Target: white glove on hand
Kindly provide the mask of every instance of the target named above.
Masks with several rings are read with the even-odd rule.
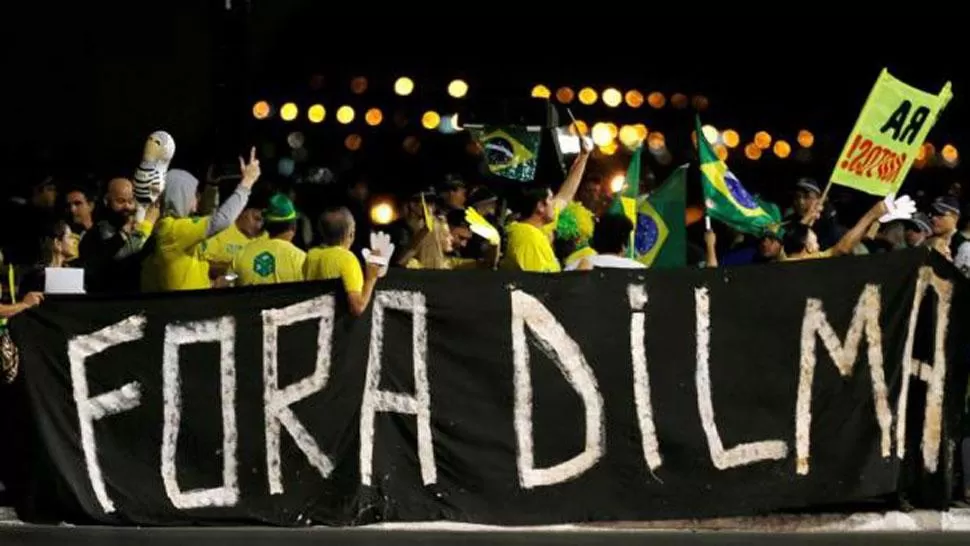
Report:
[[[381,266],[379,277],[383,277],[387,274],[391,258],[395,249],[395,245],[391,242],[391,238],[388,234],[381,232],[373,232],[370,238],[370,248],[363,249],[362,252],[365,262]]]
[[[910,219],[917,209],[915,202],[907,195],[902,196],[897,199],[894,194],[889,194],[884,199],[884,203],[888,212],[878,219],[880,223],[885,223],[896,220]]]

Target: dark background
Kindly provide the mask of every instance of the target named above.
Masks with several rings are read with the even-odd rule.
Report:
[[[949,79],[956,95],[929,138],[939,149],[948,141],[960,148],[967,142],[965,94],[968,75],[958,28],[949,26],[945,13],[916,11],[910,16],[888,13],[880,18],[847,19],[847,9],[821,14],[803,4],[745,13],[676,5],[652,6],[578,5],[572,8],[493,3],[397,12],[395,6],[339,4],[301,0],[233,0],[228,12],[224,0],[99,5],[35,4],[12,11],[2,32],[6,104],[2,146],[7,154],[3,186],[14,187],[56,168],[71,178],[88,171],[100,178],[132,172],[146,134],[161,127],[173,133],[178,144],[174,165],[200,172],[210,160],[229,160],[252,144],[275,141],[278,155],[287,151],[284,136],[294,129],[306,130],[312,165],[326,165],[341,173],[355,168],[372,171],[377,184],[387,191],[435,179],[448,170],[474,172],[473,161],[462,153],[466,136],[446,137],[420,129],[417,118],[424,109],[469,111],[504,99],[526,97],[533,85],[632,89],[705,95],[711,102],[704,121],[740,131],[743,145],[760,128],[794,143],[798,129],[808,128],[817,136],[811,163],[765,158],[753,163],[736,150],[728,161],[746,184],[769,193],[804,173],[825,178],[882,66],[908,83],[935,93]],[[589,107],[574,105],[580,119],[636,123],[664,131],[675,158],[672,166],[650,166],[661,174],[688,158],[690,111]],[[298,122],[253,121],[250,107],[259,98],[278,104],[291,99],[302,105]],[[357,74],[369,77],[371,89],[354,103],[358,118],[351,128],[333,123],[337,103],[350,97],[348,81]],[[915,183],[941,185],[963,173],[940,167],[912,174]],[[444,87],[454,77],[466,78],[471,87],[468,102],[449,100]],[[406,100],[394,97],[389,89],[398,74],[414,78],[418,91]],[[328,106],[327,122],[311,129],[305,121],[306,106],[318,100]],[[385,111],[385,123],[375,130],[360,123],[364,108],[378,105]],[[399,144],[408,134],[422,137],[422,148],[417,157],[404,155]],[[361,153],[345,152],[342,139],[353,130],[365,138]],[[406,129],[389,124],[392,107],[406,111],[411,119]],[[608,172],[624,169],[626,158],[622,153],[599,163]],[[313,91],[308,84],[315,74],[323,77],[323,87]],[[262,154],[275,167],[272,154]]]

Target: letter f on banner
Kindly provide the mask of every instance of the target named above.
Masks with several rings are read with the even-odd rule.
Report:
[[[74,337],[68,343],[68,353],[74,397],[78,413],[81,441],[87,471],[95,496],[105,513],[115,512],[114,504],[108,496],[106,486],[98,458],[93,426],[94,421],[138,407],[141,403],[141,384],[137,382],[130,382],[118,389],[90,397],[85,364],[87,359],[112,347],[141,339],[144,335],[146,319],[143,315],[135,315],[92,333]]]
[[[593,466],[605,452],[603,401],[594,373],[587,363],[578,344],[572,339],[550,311],[537,299],[522,291],[516,290],[511,292],[514,371],[514,424],[518,446],[517,462],[520,482],[524,488],[552,485],[574,479]],[[547,468],[536,468],[534,463],[532,409],[533,401],[526,325],[535,336],[538,346],[557,366],[562,374],[582,399],[585,410],[585,446],[583,452],[566,461]]]

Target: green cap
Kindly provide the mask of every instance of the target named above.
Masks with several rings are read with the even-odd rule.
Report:
[[[283,194],[277,193],[270,198],[268,207],[263,212],[263,218],[266,223],[280,223],[294,221],[297,217],[297,213],[291,200]]]

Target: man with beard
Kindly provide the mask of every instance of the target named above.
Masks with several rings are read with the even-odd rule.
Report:
[[[158,204],[148,207],[144,221],[135,222],[136,204],[133,183],[126,178],[114,178],[109,183],[105,197],[102,218],[82,239],[80,249],[85,271],[85,284],[87,293],[135,293],[139,291],[142,251],[159,216]]]

